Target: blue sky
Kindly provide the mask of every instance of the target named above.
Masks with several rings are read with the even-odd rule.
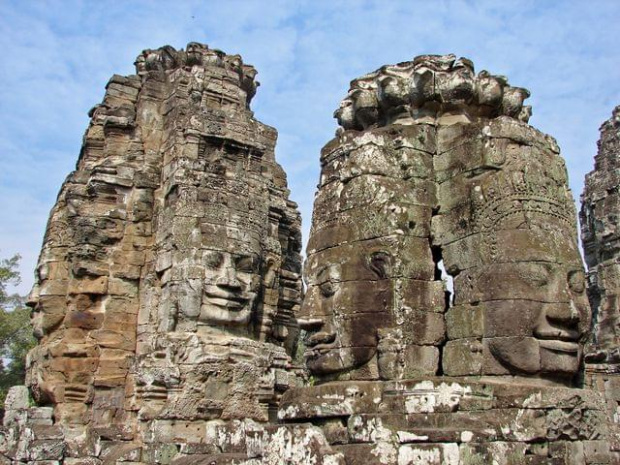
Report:
[[[333,135],[336,125],[332,115],[352,79],[386,64],[406,61],[425,53],[452,53],[472,59],[478,69],[506,75],[513,85],[530,88],[534,114],[529,123],[557,138],[567,163],[574,196],[580,195],[585,174],[592,169],[600,123],[608,119],[614,106],[620,104],[620,47],[616,38],[620,9],[619,0],[559,1],[544,0],[502,1],[432,0],[374,1],[319,0],[283,1],[130,1],[56,1],[0,0],[0,44],[2,51],[0,83],[0,257],[21,253],[23,282],[18,290],[25,294],[30,286],[47,218],[63,179],[74,168],[88,120],[87,111],[102,99],[106,82],[112,74],[132,74],[134,58],[144,49],[169,44],[179,49],[191,41],[203,42],[231,54],[237,53],[258,69],[261,86],[252,104],[257,118],[280,131],[276,157],[287,172],[293,199],[300,204],[307,238],[314,192],[319,175],[319,150]]]

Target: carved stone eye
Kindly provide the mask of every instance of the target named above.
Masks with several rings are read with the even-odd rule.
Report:
[[[335,288],[333,283],[331,281],[322,282],[319,286],[321,293],[324,297],[328,297],[332,296],[335,292]]]
[[[213,269],[217,269],[222,265],[223,261],[223,256],[221,253],[217,252],[208,252],[205,256],[205,266],[208,268]]]
[[[369,260],[369,267],[380,279],[384,279],[388,277],[391,266],[391,256],[386,252],[380,251],[378,252],[374,252],[370,255]]]
[[[316,281],[318,285],[320,292],[323,297],[330,297],[335,294],[339,280],[340,280],[338,271],[332,267],[325,267],[317,273],[316,277]]]
[[[585,276],[582,270],[573,270],[568,273],[568,281],[570,290],[578,294],[582,294],[585,290]]]
[[[255,261],[252,256],[242,256],[235,259],[235,266],[236,270],[242,272],[251,273],[255,271],[254,265]]]
[[[532,270],[525,274],[519,273],[520,278],[534,286],[539,287],[543,287],[549,284],[550,272],[546,267],[540,270],[536,269]]]

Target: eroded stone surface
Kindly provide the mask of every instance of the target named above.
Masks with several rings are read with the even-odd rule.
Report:
[[[620,182],[618,172],[620,149],[620,106],[613,110],[611,118],[600,127],[601,134],[593,171],[586,176],[585,188],[582,196],[581,223],[583,243],[586,261],[588,266],[588,293],[594,316],[592,337],[586,353],[586,384],[603,393],[607,400],[610,415],[616,424],[620,424],[620,307],[617,300],[620,290],[618,255],[618,213],[620,206],[620,197],[617,192]],[[620,429],[616,428],[616,435],[620,438]]]
[[[620,107],[615,107],[612,117],[600,127],[601,136],[598,146],[598,153],[595,158],[595,166],[593,171],[587,175],[585,188],[582,198],[581,222],[585,256],[589,271],[589,294],[596,314],[593,338],[595,350],[602,351],[596,356],[608,358],[610,362],[619,356],[613,354],[620,344],[618,293],[619,289],[617,276],[619,268],[615,261],[617,256],[618,226],[618,207],[620,200],[618,189],[620,182],[617,168],[619,164],[620,142],[619,132],[620,126]]]
[[[321,179],[315,202],[305,273],[308,287],[300,319],[308,334],[307,366],[320,381],[352,379],[401,379],[422,374],[518,376],[570,385],[578,373],[584,339],[589,329],[590,312],[585,292],[585,278],[577,243],[575,213],[564,164],[555,141],[526,124],[531,109],[522,105],[529,92],[508,85],[506,78],[483,71],[475,75],[471,61],[450,56],[417,56],[413,61],[385,67],[352,81],[351,89],[335,114],[341,126],[336,137],[324,147],[321,156]],[[453,277],[453,296],[447,295],[442,267]]]
[[[346,428],[345,434],[329,437],[334,449],[344,453],[348,463],[407,464],[459,464],[468,465],[488,463],[517,464],[532,463],[585,464],[584,448],[598,448],[600,463],[613,463],[609,450],[609,434],[605,401],[598,393],[588,390],[514,383],[510,384],[499,380],[482,381],[469,378],[427,377],[418,379],[376,382],[348,381],[290,390],[284,395],[278,417],[285,422],[309,421],[321,425],[336,421]]]
[[[298,331],[294,314],[301,298],[300,219],[296,204],[289,200],[285,174],[273,157],[277,131],[255,120],[248,106],[257,89],[256,71],[238,57],[192,42],[185,51],[168,47],[144,51],[136,61],[136,75],[111,78],[103,102],[93,108],[77,167],[67,179],[52,210],[37,270],[37,281],[29,300],[39,344],[29,355],[28,384],[36,402],[53,407],[55,424],[63,425],[68,457],[101,457],[101,441],[157,442],[170,423],[247,418],[266,423],[282,391],[300,383],[299,370],[291,364]]]
[[[343,130],[362,130],[378,126],[388,126],[394,124],[430,123],[451,124],[458,121],[468,121],[473,118],[494,118],[501,115],[527,122],[531,114],[531,107],[522,104],[530,95],[527,89],[509,86],[506,77],[493,75],[485,71],[475,74],[473,62],[465,58],[456,59],[455,55],[421,55],[410,61],[392,65],[385,65],[378,70],[353,80],[347,96],[334,114]]]

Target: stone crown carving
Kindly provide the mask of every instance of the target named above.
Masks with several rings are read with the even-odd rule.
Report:
[[[386,66],[352,81],[347,95],[333,115],[344,130],[360,130],[397,123],[404,124],[416,122],[428,122],[443,116],[462,114],[471,119],[480,117],[493,118],[504,115],[526,122],[531,115],[531,107],[522,104],[530,95],[529,91],[523,88],[510,86],[506,77],[499,75],[492,75],[484,70],[475,75],[473,63],[469,59],[448,55],[422,55],[416,57],[411,61]]]
[[[210,49],[207,45],[195,42],[191,42],[186,45],[186,50],[177,50],[168,45],[155,50],[151,49],[144,50],[135,60],[136,74],[144,76],[153,71],[171,71],[177,69],[185,69],[190,70],[194,67],[206,68],[211,67],[218,67],[228,71],[237,76],[239,85],[247,94],[247,102],[248,107],[260,83],[254,79],[258,73],[253,66],[244,64],[240,54],[228,55],[217,49]]]

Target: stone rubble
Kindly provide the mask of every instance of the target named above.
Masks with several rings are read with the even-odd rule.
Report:
[[[183,51],[167,46],[138,55],[135,75],[110,79],[103,102],[93,109],[76,169],[67,179],[52,210],[29,303],[39,344],[29,355],[27,385],[11,388],[0,434],[0,464],[65,465],[306,464],[320,465],[419,464],[620,464],[620,437],[618,430],[617,349],[613,233],[617,185],[613,165],[618,146],[616,119],[605,124],[596,170],[589,178],[582,215],[590,284],[588,292],[578,247],[576,217],[564,163],[554,140],[527,124],[532,108],[523,104],[530,92],[484,70],[475,75],[472,61],[452,55],[426,55],[358,77],[335,113],[341,128],[321,152],[321,177],[315,201],[302,288],[300,215],[289,197],[285,174],[274,158],[276,130],[255,120],[249,104],[257,89],[256,70],[238,57],[192,42]],[[592,320],[588,296],[595,312],[594,339],[587,347],[584,389],[583,355]]]

